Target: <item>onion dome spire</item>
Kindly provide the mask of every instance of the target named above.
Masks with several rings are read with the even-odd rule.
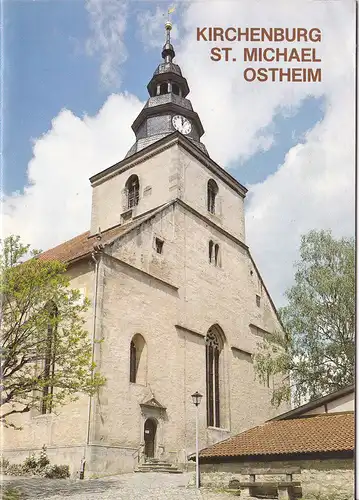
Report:
[[[186,98],[190,91],[187,81],[183,76],[179,65],[173,62],[175,52],[171,40],[172,24],[170,20],[170,16],[175,7],[168,9],[168,19],[165,24],[166,37],[162,52],[163,61],[158,65],[147,87],[149,98],[144,107],[132,124],[132,128],[136,136],[136,141],[126,155],[128,157],[175,133],[180,133],[208,156],[208,152],[200,139],[205,132],[198,114],[193,109],[191,102]]]
[[[172,24],[169,19],[165,24],[166,34],[166,41],[162,51],[162,57],[165,61],[167,63],[172,62],[172,61],[175,56],[175,52],[172,44],[171,43],[170,37],[170,33],[172,29]]]

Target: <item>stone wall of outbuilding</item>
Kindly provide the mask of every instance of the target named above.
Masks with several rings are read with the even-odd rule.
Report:
[[[332,459],[298,460],[267,462],[232,462],[201,465],[201,486],[207,487],[224,488],[228,488],[229,481],[233,479],[237,479],[241,481],[248,481],[248,477],[239,473],[240,470],[246,468],[252,469],[265,468],[269,468],[301,467],[301,474],[293,475],[293,481],[300,481],[302,485],[303,497],[304,500],[354,500],[354,461],[351,459],[341,459]],[[256,480],[260,481],[283,480],[284,476],[270,476],[257,476]]]

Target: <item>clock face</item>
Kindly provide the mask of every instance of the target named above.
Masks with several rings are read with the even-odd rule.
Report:
[[[188,119],[180,115],[177,115],[172,118],[172,123],[175,129],[179,131],[181,133],[185,135],[188,135],[191,131],[192,128],[191,123]]]

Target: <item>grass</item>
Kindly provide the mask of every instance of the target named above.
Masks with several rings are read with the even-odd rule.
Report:
[[[14,488],[4,487],[6,488],[2,491],[2,495],[1,499],[4,500],[21,500],[23,499],[23,495],[22,494],[18,489]]]

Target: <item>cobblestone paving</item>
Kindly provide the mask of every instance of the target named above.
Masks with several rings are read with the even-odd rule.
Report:
[[[21,500],[39,499],[64,500],[189,500],[230,500],[234,497],[227,494],[202,489],[199,491],[192,487],[187,487],[192,474],[186,473],[177,475],[156,473],[134,474],[125,474],[106,478],[78,481],[80,480],[53,480],[41,478],[5,478],[1,482],[2,487],[15,488],[22,492]]]

